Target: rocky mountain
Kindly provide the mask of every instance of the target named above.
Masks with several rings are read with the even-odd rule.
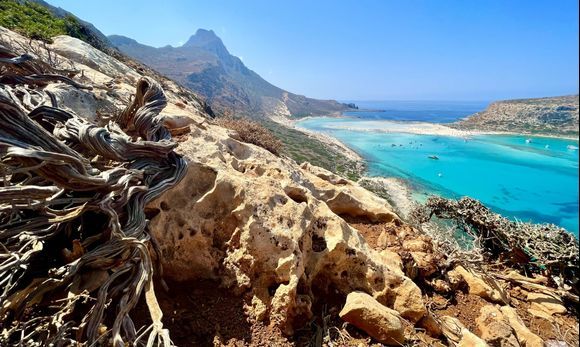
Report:
[[[566,96],[510,100],[494,102],[485,110],[464,119],[454,124],[457,128],[497,131],[515,132],[531,134],[571,136],[579,136],[579,95]]]
[[[253,117],[258,116],[273,117],[277,116],[294,117],[313,115],[324,115],[347,110],[353,106],[330,100],[318,100],[291,93],[273,85],[265,80],[255,72],[246,67],[240,59],[229,52],[221,40],[213,31],[200,29],[181,47],[168,46],[157,48],[144,45],[132,39],[117,35],[109,36],[109,40],[122,52],[148,65],[163,74],[205,97],[213,110],[220,114],[240,114]]]

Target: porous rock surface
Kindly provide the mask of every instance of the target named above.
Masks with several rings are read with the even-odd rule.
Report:
[[[426,313],[420,290],[401,270],[398,261],[386,262],[385,257],[368,246],[362,236],[342,219],[341,215],[366,218],[370,221],[399,224],[400,220],[391,210],[388,203],[350,181],[341,178],[327,171],[308,164],[300,166],[290,159],[278,157],[259,147],[238,141],[229,131],[216,125],[206,117],[203,102],[171,81],[164,78],[161,82],[169,103],[162,113],[169,128],[191,127],[189,133],[181,135],[177,152],[183,155],[188,164],[187,174],[180,184],[162,196],[148,207],[149,226],[165,275],[174,280],[214,279],[234,292],[247,298],[246,313],[255,320],[267,320],[290,334],[297,322],[305,322],[312,314],[312,305],[319,298],[332,291],[345,296],[355,290],[367,293],[411,322],[418,322]],[[82,71],[78,79],[92,86],[91,95],[70,86],[58,84],[49,86],[58,104],[83,117],[105,121],[107,116],[119,111],[129,102],[141,71],[113,58],[74,38],[58,36],[50,47],[64,65]],[[0,35],[24,44],[30,40],[0,27]]]
[[[166,275],[179,280],[213,278],[240,293],[246,292],[253,296],[247,314],[257,319],[269,318],[289,330],[295,317],[310,317],[312,302],[316,295],[335,290],[345,295],[354,290],[367,292],[411,321],[417,322],[425,313],[420,289],[395,266],[383,260],[383,256],[368,246],[360,234],[338,215],[363,216],[371,220],[399,223],[398,217],[389,211],[384,201],[346,180],[338,180],[330,171],[320,178],[321,169],[311,170],[311,166],[299,166],[287,159],[277,157],[261,148],[235,140],[223,129],[209,124],[192,127],[192,132],[177,149],[189,163],[188,174],[177,187],[159,198],[151,207],[157,215],[151,219],[150,228],[161,249],[162,261]]]

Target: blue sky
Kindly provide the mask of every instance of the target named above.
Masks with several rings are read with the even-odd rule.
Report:
[[[557,95],[578,93],[578,0],[541,1],[497,0],[453,1],[449,0],[415,1],[411,0],[389,1],[261,1],[113,0],[86,1],[70,0],[48,0],[51,4],[59,6],[92,23],[106,34],[121,34],[152,46],[179,45],[199,28],[212,29],[220,36],[231,53],[242,58],[246,65],[274,84],[287,90],[313,97],[349,100],[486,100]]]

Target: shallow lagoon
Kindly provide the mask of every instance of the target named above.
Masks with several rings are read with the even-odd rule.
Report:
[[[348,118],[312,118],[297,122],[298,126],[332,135],[342,141],[367,159],[370,176],[394,176],[407,179],[420,192],[439,194],[448,197],[470,196],[480,200],[492,209],[509,217],[527,221],[554,223],[578,234],[578,151],[567,149],[568,145],[578,146],[578,141],[550,138],[534,137],[527,141],[528,137],[507,135],[476,135],[469,138],[435,135],[422,135],[400,132],[369,131],[376,128],[379,121]],[[432,154],[438,156],[440,160],[428,159]]]

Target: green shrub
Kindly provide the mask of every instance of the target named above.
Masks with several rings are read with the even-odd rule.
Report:
[[[59,18],[54,15],[46,8],[41,5],[28,1],[4,0],[0,0],[0,26],[16,31],[30,38],[50,42],[52,37],[59,35],[69,35],[84,40],[88,37],[83,28],[75,17],[69,15],[63,18]]]

